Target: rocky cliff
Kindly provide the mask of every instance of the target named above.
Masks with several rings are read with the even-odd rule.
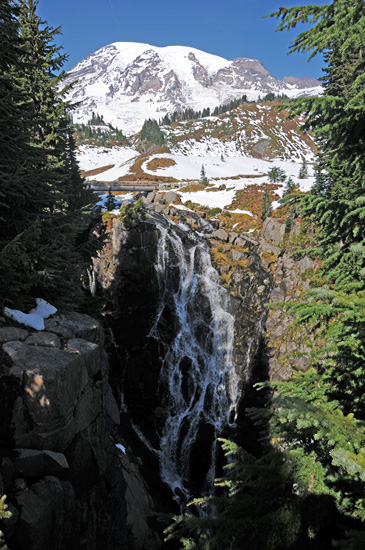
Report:
[[[200,361],[191,350],[181,356],[175,375],[175,387],[168,386],[163,376],[167,364],[171,359],[171,350],[182,349],[176,342],[184,332],[184,322],[176,311],[176,295],[182,260],[179,252],[164,237],[170,230],[189,256],[199,240],[203,242],[226,290],[228,314],[234,317],[233,374],[238,400],[232,414],[236,414],[236,429],[228,422],[221,427],[225,435],[238,438],[240,442],[255,437],[245,415],[246,407],[257,405],[257,396],[252,387],[259,380],[287,378],[296,368],[305,369],[307,365],[302,353],[307,350],[302,334],[290,330],[292,319],[283,310],[267,305],[295,299],[309,286],[308,273],[317,267],[307,258],[296,260],[286,249],[284,224],[269,218],[255,235],[228,230],[218,219],[207,219],[205,214],[180,209],[172,203],[178,198],[174,192],[160,193],[153,192],[142,198],[149,211],[149,218],[128,232],[119,219],[115,218],[109,241],[94,266],[100,291],[109,297],[107,319],[114,341],[112,356],[113,383],[120,388],[124,398],[123,430],[142,462],[141,469],[157,509],[165,511],[174,509],[174,502],[184,502],[185,490],[196,495],[203,491],[204,479],[210,469],[215,428],[205,410],[202,414],[195,441],[185,453],[190,457],[186,469],[189,473],[181,487],[171,492],[159,476],[162,467],[161,443],[170,413],[169,396],[179,386],[181,377],[183,398],[189,400],[194,384],[183,372],[194,372],[194,361]],[[209,347],[211,312],[203,293],[193,306],[200,321],[195,330]],[[156,266],[160,248],[166,256],[162,274]],[[184,442],[184,427],[178,435],[177,453]],[[210,283],[198,275],[196,285],[203,287]],[[167,289],[162,296],[158,279],[162,277]],[[195,254],[195,265],[198,273],[201,261]],[[178,415],[179,406],[175,402],[172,414]],[[205,406],[209,408],[208,391]],[[189,279],[189,268],[184,268]]]
[[[3,530],[9,547],[14,550],[58,550],[106,548],[111,550],[141,548],[140,541],[148,527],[142,518],[136,518],[140,511],[150,507],[144,485],[137,468],[116,445],[118,439],[113,434],[114,428],[119,422],[119,411],[108,381],[109,372],[108,361],[103,347],[104,335],[98,322],[86,315],[72,313],[47,319],[45,332],[38,332],[8,325],[4,318],[0,318],[1,367],[0,374],[1,459],[0,468],[0,494],[6,493],[12,517],[4,522]],[[132,531],[140,538],[137,543]]]
[[[257,436],[244,410],[259,403],[253,384],[259,380],[288,378],[295,369],[306,370],[305,354],[310,343],[300,331],[291,329],[292,319],[281,306],[268,305],[300,298],[317,266],[307,258],[297,259],[288,251],[284,224],[270,217],[256,234],[231,231],[221,220],[174,206],[175,192],[155,193],[142,197],[149,216],[129,229],[116,217],[109,224],[109,238],[94,265],[97,292],[106,298],[105,317],[109,332],[107,344],[110,368],[104,348],[104,335],[98,322],[85,315],[72,313],[47,319],[44,333],[23,329],[0,318],[0,409],[1,419],[0,494],[5,493],[13,515],[3,526],[11,550],[86,549],[153,550],[164,547],[162,525],[153,517],[155,512],[177,512],[191,496],[204,493],[221,460],[214,447],[217,436],[223,434],[253,448]],[[177,457],[176,472],[163,452],[171,443],[167,432],[177,430],[172,454]],[[230,371],[214,370],[215,357],[231,366]],[[191,329],[185,348],[181,344],[181,334]],[[173,365],[172,380],[165,380],[168,365]],[[183,417],[178,430],[171,418]],[[180,404],[188,403],[185,413]]]

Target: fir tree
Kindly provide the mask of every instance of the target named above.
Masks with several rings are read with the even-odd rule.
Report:
[[[201,166],[200,177],[200,182],[204,184],[207,184],[208,182],[208,178],[207,178],[205,169],[204,165]]]
[[[267,187],[266,186],[262,195],[261,212],[261,213],[262,220],[265,220],[270,214],[272,212],[271,199],[269,192]]]
[[[116,201],[114,196],[112,192],[110,187],[109,189],[106,201],[105,202],[105,207],[109,213],[110,212],[113,211],[116,207]]]
[[[279,395],[285,397],[280,406],[280,418],[285,418],[285,439],[288,445],[312,452],[315,463],[323,467],[323,492],[335,491],[337,506],[347,517],[348,534],[337,541],[337,548],[361,548],[365,543],[365,501],[359,496],[365,492],[365,481],[363,455],[365,410],[363,399],[365,374],[364,307],[365,240],[363,218],[365,214],[364,181],[365,155],[364,126],[365,103],[363,89],[365,74],[363,59],[365,11],[364,2],[359,0],[335,0],[330,5],[297,7],[282,10],[274,15],[281,18],[279,30],[288,29],[300,22],[315,23],[310,29],[299,34],[292,44],[291,51],[311,52],[311,57],[322,52],[327,64],[323,79],[324,94],[317,98],[298,99],[289,106],[292,116],[301,113],[308,117],[303,129],[312,128],[320,146],[319,162],[315,185],[302,201],[301,214],[309,220],[310,216],[321,230],[322,269],[320,273],[324,286],[310,291],[310,301],[290,306],[299,324],[304,322],[320,345],[313,350],[312,361],[315,372],[317,388],[303,383],[299,378],[286,382],[279,389]],[[322,397],[313,401],[318,387]]]
[[[7,86],[8,108],[4,118],[8,123],[8,130],[14,129],[14,149],[4,156],[2,170],[4,184],[17,189],[19,179],[18,210],[11,190],[3,202],[4,211],[0,253],[2,271],[1,304],[23,308],[33,305],[32,297],[38,296],[54,302],[59,307],[76,307],[82,301],[80,278],[84,265],[90,264],[90,245],[81,246],[81,234],[87,227],[88,223],[83,215],[84,207],[91,202],[90,192],[86,191],[78,171],[75,155],[73,138],[69,128],[68,106],[58,92],[63,76],[59,71],[65,58],[52,41],[60,30],[50,28],[37,17],[36,12],[37,1],[25,0],[20,2],[20,8],[17,14],[19,23],[13,18],[13,46],[8,43],[4,46],[14,55],[12,61],[5,59],[3,83]],[[6,36],[10,28],[1,26],[1,37]],[[9,136],[0,136],[6,153],[9,146],[4,144]],[[0,26],[7,23],[6,17],[1,20]],[[9,99],[10,86],[14,92]]]
[[[308,168],[305,159],[303,159],[303,162],[299,171],[299,176],[298,174],[299,179],[306,179],[308,176]]]
[[[164,142],[164,136],[160,129],[158,124],[156,120],[152,119],[147,119],[144,123],[141,130],[141,140],[146,140],[161,146]]]
[[[271,182],[277,183],[284,182],[286,178],[286,174],[284,170],[279,167],[275,166],[269,170],[268,173],[268,177],[270,182]]]
[[[332,542],[338,534],[337,526],[333,525],[339,517],[333,502],[333,497],[313,496],[308,489],[310,478],[297,478],[297,467],[305,462],[308,469],[312,467],[311,459],[307,460],[302,456],[284,452],[266,442],[260,457],[256,457],[229,441],[220,439],[222,446],[228,459],[224,477],[215,481],[216,495],[193,500],[189,505],[200,507],[204,512],[198,517],[188,513],[175,517],[172,525],[166,529],[167,540],[178,538],[187,550],[239,550],[246,548],[253,550],[330,550]],[[333,527],[329,531],[327,521]]]

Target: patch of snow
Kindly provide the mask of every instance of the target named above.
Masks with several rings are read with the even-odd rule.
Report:
[[[253,215],[250,211],[242,210],[237,208],[234,210],[229,210],[230,213],[241,214],[245,214],[250,216],[253,217]]]
[[[129,170],[135,159],[140,154],[134,148],[118,146],[112,148],[91,146],[92,145],[81,145],[76,152],[77,160],[81,170],[88,171],[107,166],[114,165],[114,167],[99,174],[86,177],[87,181],[99,181],[111,182],[128,173]]]
[[[57,312],[57,308],[56,308],[44,300],[39,298],[36,298],[36,302],[37,306],[30,311],[29,314],[34,314],[39,315],[44,319],[46,319]]]
[[[274,210],[281,207],[281,205],[279,201],[273,201],[271,204],[272,209]]]
[[[12,309],[5,307],[3,312],[6,317],[10,318],[19,323],[39,331],[44,330],[45,326],[44,323],[44,319],[45,319],[57,312],[57,309],[44,300],[39,298],[36,299],[37,306],[31,310],[28,314],[21,311]]]
[[[190,209],[184,205],[179,204],[175,204],[173,205],[172,205],[175,209],[180,210],[188,211],[191,212],[195,212],[191,209]]]
[[[124,446],[121,444],[116,444],[115,446],[124,454],[126,454],[126,450]]]
[[[9,318],[10,318],[19,323],[34,329],[39,330],[44,330],[45,326],[44,325],[44,320],[42,316],[38,314],[27,314],[19,310],[15,310],[4,307],[4,315]]]

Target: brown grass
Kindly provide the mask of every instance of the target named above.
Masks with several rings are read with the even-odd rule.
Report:
[[[171,177],[157,176],[145,173],[141,168],[143,163],[149,158],[150,154],[142,154],[135,160],[133,164],[130,168],[128,173],[117,180],[120,182],[126,181],[131,182],[138,182],[142,183],[155,182],[168,183],[177,181],[176,179]]]
[[[160,168],[164,168],[176,165],[176,163],[173,159],[165,158],[154,158],[146,165],[148,170],[156,170]]]
[[[267,187],[272,201],[277,200],[279,197],[275,191],[281,186],[277,184],[268,184],[256,185],[256,184],[247,186],[244,190],[238,190],[230,208],[234,209],[237,208],[250,211],[255,215],[261,217],[262,209],[262,198],[265,187]]]
[[[80,171],[82,176],[85,177],[94,176],[102,173],[114,167],[116,165],[114,164],[110,165],[109,165],[86,171],[82,170]]]

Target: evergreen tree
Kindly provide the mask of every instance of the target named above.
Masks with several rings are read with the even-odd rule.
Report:
[[[299,171],[299,176],[298,174],[299,179],[306,179],[308,176],[308,170],[307,165],[305,159],[303,159],[303,162]]]
[[[110,187],[109,189],[107,198],[105,202],[105,207],[109,213],[110,212],[112,211],[116,208],[116,204],[117,204],[114,196],[112,192]]]
[[[339,518],[332,496],[314,495],[308,490],[313,469],[311,458],[307,459],[300,453],[288,453],[277,448],[266,441],[261,456],[256,457],[229,441],[220,439],[228,461],[223,478],[216,480],[216,495],[193,500],[188,506],[197,506],[203,510],[199,517],[188,513],[174,518],[174,523],[165,530],[166,540],[179,538],[187,550],[240,550],[246,548],[253,550],[329,550],[339,531],[336,522]],[[308,478],[298,478],[297,471],[304,462],[308,470]]]
[[[156,144],[157,145],[162,145],[164,142],[164,136],[160,129],[158,124],[156,120],[152,119],[147,119],[144,123],[141,130],[141,140],[146,140]]]
[[[0,200],[0,250],[13,237],[24,230],[32,219],[36,218],[40,209],[49,206],[48,183],[43,178],[35,179],[36,174],[42,171],[46,161],[44,153],[36,149],[31,142],[31,137],[34,133],[34,122],[26,90],[21,88],[20,81],[25,69],[24,63],[21,58],[22,54],[22,41],[19,36],[18,11],[11,2],[2,2],[0,8],[0,115],[1,119],[0,132],[0,144],[1,150],[0,163],[1,177]]]
[[[268,177],[270,182],[277,183],[284,182],[286,178],[286,174],[284,170],[279,167],[275,166],[269,170],[268,173]]]
[[[293,43],[291,51],[311,52],[311,56],[323,52],[327,65],[323,79],[324,94],[317,98],[299,99],[289,106],[292,116],[301,113],[308,117],[303,129],[312,128],[320,146],[319,166],[314,187],[302,200],[302,216],[313,219],[321,230],[322,269],[320,274],[325,286],[310,291],[311,301],[290,306],[299,323],[305,323],[312,333],[315,341],[320,342],[313,350],[312,360],[322,397],[312,404],[315,387],[311,385],[311,392],[298,378],[284,383],[278,394],[286,395],[286,413],[280,410],[281,418],[287,416],[285,440],[292,446],[311,447],[314,462],[324,468],[323,492],[335,491],[338,509],[347,516],[348,535],[337,542],[338,549],[360,548],[365,545],[365,503],[363,498],[365,483],[363,454],[365,409],[363,400],[365,373],[365,352],[364,329],[365,324],[364,285],[365,261],[364,209],[365,165],[365,101],[363,91],[365,76],[363,53],[365,38],[365,3],[359,0],[335,0],[328,6],[304,6],[281,10],[274,15],[281,18],[279,29],[290,28],[300,22],[315,23],[310,29],[299,34]],[[288,391],[295,401],[287,398]],[[300,391],[303,402],[298,402]]]
[[[200,182],[204,184],[207,184],[208,182],[208,178],[207,178],[205,169],[204,165],[201,166],[200,177]]]
[[[1,220],[4,230],[1,235],[1,305],[23,308],[33,305],[33,298],[38,296],[54,302],[56,306],[75,308],[82,299],[80,278],[84,265],[90,263],[90,245],[81,246],[81,233],[88,227],[83,214],[85,205],[90,204],[91,197],[78,173],[73,138],[69,129],[68,107],[58,89],[64,76],[59,71],[65,58],[53,42],[60,29],[51,29],[37,17],[36,12],[37,1],[21,0],[17,20],[13,17],[12,28],[5,16],[0,22],[1,37],[5,42],[4,47],[13,58],[4,58],[4,75],[0,85],[0,92],[7,96],[8,107],[4,116],[10,136],[14,135],[14,148],[4,155],[2,170],[2,188],[13,186],[19,192],[17,205],[12,191],[6,194],[1,208],[4,213]],[[4,152],[10,148],[5,143],[9,136],[1,134],[0,139],[4,144]],[[7,35],[13,29],[13,45],[9,43]],[[14,93],[9,97],[10,89]]]
[[[261,213],[262,220],[265,220],[270,214],[272,212],[271,199],[269,192],[267,187],[266,186],[262,195],[261,212]]]

